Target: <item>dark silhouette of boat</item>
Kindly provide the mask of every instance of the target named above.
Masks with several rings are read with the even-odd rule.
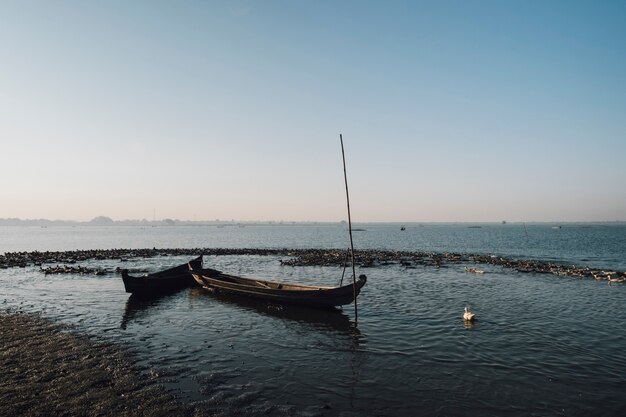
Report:
[[[174,292],[156,293],[149,294],[135,293],[130,295],[126,303],[121,323],[121,328],[126,329],[127,325],[145,312],[151,309],[156,308],[160,305],[178,294],[175,290]]]
[[[128,293],[149,295],[160,294],[171,292],[194,285],[194,281],[189,272],[189,268],[198,269],[202,267],[202,255],[187,263],[168,269],[154,273],[141,276],[130,276],[127,269],[121,271],[125,289]]]
[[[342,310],[337,308],[323,309],[313,309],[306,307],[291,304],[287,305],[272,303],[259,299],[239,296],[225,292],[214,292],[209,295],[221,303],[243,311],[249,311],[278,319],[297,322],[305,326],[322,330],[333,330],[341,332],[352,332],[356,330],[352,324],[349,318]],[[207,295],[207,290],[197,286],[189,289],[189,296],[193,298]]]
[[[355,285],[351,284],[339,287],[317,286],[275,282],[242,277],[226,274],[216,270],[195,268],[190,263],[189,270],[194,280],[204,288],[212,292],[227,293],[264,300],[271,303],[284,304],[290,304],[318,308],[331,308],[352,303],[368,279],[365,275],[360,275]]]

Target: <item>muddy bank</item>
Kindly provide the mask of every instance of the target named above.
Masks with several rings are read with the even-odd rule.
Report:
[[[0,310],[0,416],[180,416],[205,415],[196,406],[178,402],[167,392],[153,383],[149,377],[142,376],[129,360],[127,353],[115,346],[93,342],[86,337],[65,331],[59,326],[39,317],[30,315],[12,314]]]

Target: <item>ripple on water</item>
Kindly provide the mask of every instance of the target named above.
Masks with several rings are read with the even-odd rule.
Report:
[[[620,353],[626,348],[622,310],[626,287],[587,280],[517,273],[494,267],[482,276],[465,273],[462,268],[403,268],[392,266],[367,270],[368,282],[359,299],[359,328],[352,329],[353,312],[351,306],[333,314],[286,308],[278,311],[264,304],[214,297],[196,288],[151,301],[138,301],[124,293],[119,277],[45,276],[33,268],[0,271],[0,284],[3,289],[3,307],[41,313],[103,338],[123,343],[138,355],[146,371],[154,370],[154,379],[177,391],[182,398],[203,401],[219,415],[237,415],[231,410],[251,414],[289,415],[296,414],[334,416],[391,415],[396,416],[433,415],[617,415],[624,409],[623,388],[626,382],[626,360]],[[210,260],[218,269],[246,271],[268,277],[288,273],[291,281],[317,282],[339,276],[341,271],[333,268],[279,268],[277,258],[225,257]],[[144,260],[153,270],[183,262],[185,258],[168,257]],[[464,305],[476,312],[478,320],[470,326],[461,319]]]

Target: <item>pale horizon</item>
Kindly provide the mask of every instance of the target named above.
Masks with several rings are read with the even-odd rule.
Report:
[[[144,218],[112,218],[108,216],[97,216],[87,219],[62,219],[40,218],[0,218],[0,226],[3,221],[16,220],[23,222],[35,222],[40,221],[47,222],[88,223],[100,217],[109,219],[117,223],[134,222],[162,223],[171,220],[178,223],[235,223],[255,223],[263,225],[274,224],[274,225],[305,224],[338,224],[343,223],[347,224],[347,220],[343,219],[333,220],[296,220],[274,219],[195,219],[173,218],[158,218],[154,219]],[[511,220],[504,219],[502,220],[467,221],[367,221],[353,220],[352,224],[391,224],[406,225],[429,224],[500,224],[504,225],[539,224],[596,224],[619,223],[626,223],[626,220],[572,220],[568,221],[558,220]]]
[[[116,219],[234,219],[238,221],[335,222],[347,219],[339,134],[344,137],[353,222],[437,223],[448,222],[608,222],[626,221],[626,56],[622,51],[626,32],[626,3],[560,2],[536,3],[462,2],[201,2],[57,2],[4,2],[0,7],[0,55],[3,64],[0,89],[0,218],[87,220],[103,215]]]

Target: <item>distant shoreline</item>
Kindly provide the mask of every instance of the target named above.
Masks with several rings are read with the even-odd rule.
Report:
[[[156,227],[195,226],[234,227],[259,226],[274,226],[278,227],[297,226],[347,226],[346,221],[276,221],[270,220],[266,221],[260,220],[253,221],[235,220],[224,221],[218,220],[205,220],[201,221],[172,219],[156,220],[115,220],[103,216],[87,221],[35,219],[0,218],[0,227],[22,226],[27,227],[83,227],[103,226]],[[554,220],[550,221],[452,221],[446,222],[424,221],[362,222],[353,222],[353,225],[366,226],[385,226],[383,225],[412,227],[425,226],[466,225],[488,226],[533,225],[588,226],[626,225],[626,220],[572,221],[563,221]]]

